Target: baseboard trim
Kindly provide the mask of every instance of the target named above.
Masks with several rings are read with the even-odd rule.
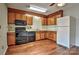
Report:
[[[8,48],[7,46],[3,53],[4,56]]]

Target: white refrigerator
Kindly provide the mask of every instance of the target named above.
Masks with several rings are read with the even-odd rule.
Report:
[[[76,22],[75,24],[76,19],[70,16],[66,16],[64,17],[58,18],[57,21],[57,44],[65,47],[69,48],[75,45],[75,41],[76,37],[75,39],[76,27]]]

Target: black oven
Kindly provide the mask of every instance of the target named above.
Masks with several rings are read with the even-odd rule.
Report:
[[[35,41],[35,32],[31,31],[32,32],[27,32],[25,27],[17,27],[15,28],[16,36],[16,45],[27,43]]]

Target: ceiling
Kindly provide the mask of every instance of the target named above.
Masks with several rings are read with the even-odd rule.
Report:
[[[57,5],[56,4],[52,6],[50,6],[48,5],[52,3],[8,3],[7,5],[8,7],[17,9],[27,11],[31,11],[32,12],[41,14],[46,15],[50,14],[57,11],[61,9],[63,10],[66,9],[73,8],[73,6],[79,6],[79,3],[68,3],[63,7],[57,7]],[[27,6],[31,4],[34,5],[48,9],[48,11],[44,13],[45,12],[40,12],[32,10],[26,9],[26,5]]]

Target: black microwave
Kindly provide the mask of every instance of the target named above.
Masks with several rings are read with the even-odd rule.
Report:
[[[25,23],[27,22],[26,21],[22,20],[15,20],[15,25],[23,26],[28,24]]]

